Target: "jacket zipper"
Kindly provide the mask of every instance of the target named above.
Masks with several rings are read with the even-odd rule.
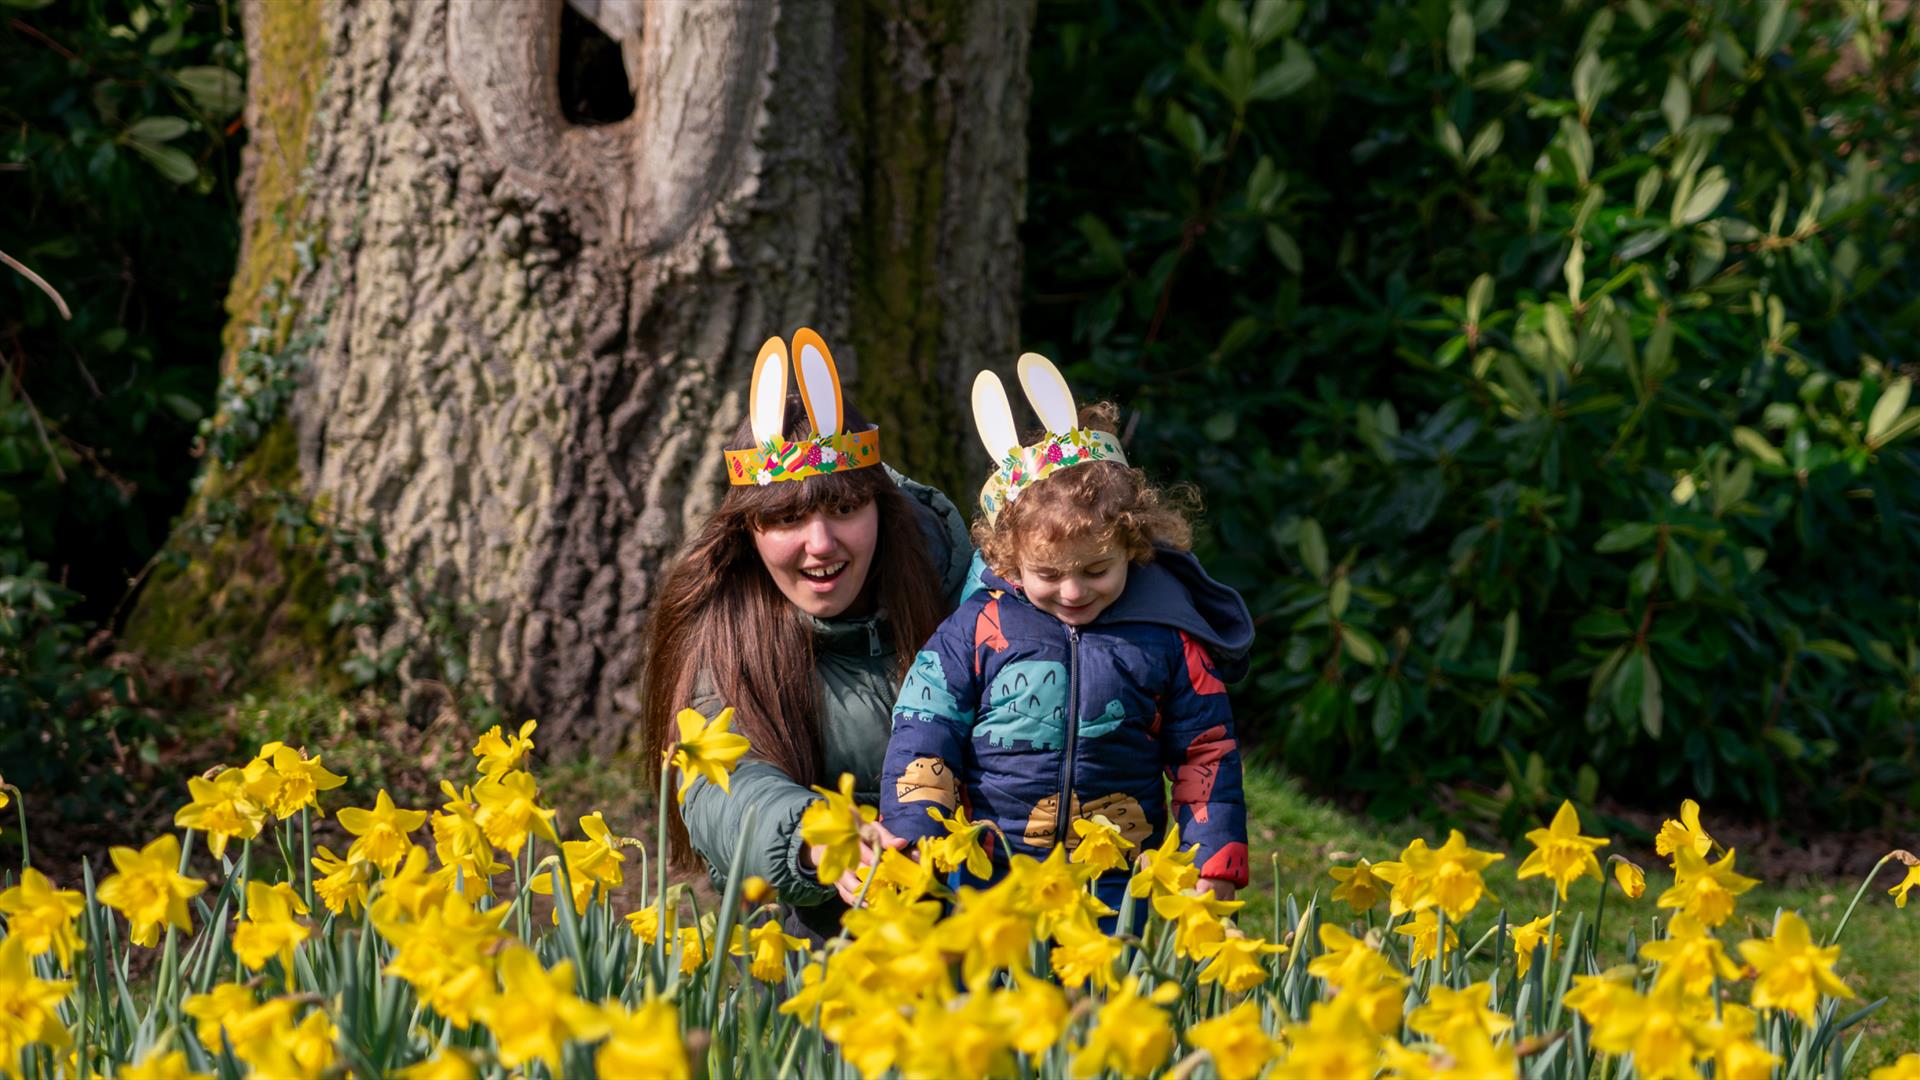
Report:
[[[1077,671],[1079,636],[1077,627],[1067,626],[1069,648],[1067,713],[1065,719],[1065,750],[1062,768],[1061,792],[1056,813],[1056,843],[1065,845],[1071,834],[1070,815],[1073,786],[1074,762],[1077,739],[1078,687]]]

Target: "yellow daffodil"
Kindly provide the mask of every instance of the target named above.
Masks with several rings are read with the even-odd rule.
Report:
[[[1714,842],[1701,825],[1699,804],[1695,800],[1687,799],[1682,803],[1680,820],[1666,819],[1655,838],[1656,853],[1663,856],[1670,856],[1683,849],[1689,849],[1698,857],[1705,858],[1710,852]]]
[[[312,866],[323,875],[314,882],[314,891],[328,909],[335,914],[355,916],[364,908],[375,867],[363,858],[342,859],[323,844],[317,847],[318,854],[312,859]]]
[[[896,1004],[876,997],[861,1004],[861,1023],[842,1026],[836,1040],[843,1056],[869,1080],[874,1080],[895,1067],[909,1051],[912,1040],[912,1028]]]
[[[736,939],[730,946],[730,955],[745,955],[750,949],[752,957],[749,972],[753,977],[768,982],[782,981],[787,974],[786,957],[789,952],[807,950],[807,940],[784,933],[779,922],[769,920],[747,933],[744,945],[738,938],[739,926],[735,927]]]
[[[935,935],[943,950],[963,955],[963,975],[967,984],[974,984],[997,970],[1023,970],[1036,932],[1034,916],[1017,904],[1013,890],[1004,882],[989,891],[962,887],[959,902],[950,916],[938,925]]]
[[[588,904],[595,895],[611,896],[612,890],[623,883],[623,841],[613,836],[600,811],[579,818],[579,825],[589,839],[578,841],[565,841],[561,845],[571,887],[572,901],[577,913],[584,915]],[[530,887],[536,893],[551,895],[553,891],[553,875],[548,872],[535,875]],[[556,907],[552,919],[558,924],[559,912]]]
[[[0,787],[0,810],[3,810],[11,804],[11,798],[6,787]]]
[[[1637,900],[1645,893],[1646,881],[1643,869],[1636,864],[1620,856],[1616,855],[1610,857],[1616,882],[1628,900]]]
[[[1180,837],[1177,823],[1169,822],[1163,841],[1158,848],[1144,851],[1139,855],[1136,869],[1129,883],[1129,893],[1135,897],[1160,896],[1182,893],[1196,885],[1200,871],[1193,865],[1200,845],[1195,844],[1183,852],[1180,848]]]
[[[971,821],[964,807],[957,808],[951,817],[942,814],[938,807],[929,807],[927,813],[947,831],[945,836],[934,839],[929,846],[929,853],[937,870],[948,872],[964,867],[968,873],[979,879],[986,879],[992,875],[991,860],[981,843],[988,828],[987,823]]]
[[[1376,906],[1389,890],[1391,885],[1375,875],[1372,864],[1366,858],[1360,858],[1352,867],[1332,866],[1328,871],[1329,876],[1340,883],[1331,894],[1331,900],[1346,902],[1355,914],[1361,914]]]
[[[1021,854],[1012,858],[1007,879],[1027,910],[1036,916],[1036,933],[1049,937],[1061,924],[1105,916],[1113,912],[1086,890],[1086,883],[1098,872],[1090,867],[1070,864],[1064,847],[1056,845],[1043,862]]]
[[[1734,854],[1731,850],[1718,862],[1710,864],[1691,847],[1683,846],[1674,850],[1675,883],[1658,898],[1657,905],[1662,908],[1678,908],[1695,917],[1707,927],[1718,927],[1732,915],[1737,896],[1752,888],[1759,881],[1738,874],[1733,870]]]
[[[1869,1075],[1869,1080],[1920,1080],[1920,1052],[1905,1053],[1889,1065],[1876,1068]]]
[[[813,802],[803,811],[799,827],[803,841],[810,845],[822,845],[825,849],[816,868],[816,876],[824,885],[833,883],[859,863],[861,826],[877,821],[878,812],[875,808],[858,805],[854,799],[854,778],[849,774],[841,773],[837,791],[814,787],[824,798]]]
[[[500,1062],[513,1069],[538,1059],[557,1075],[561,1072],[561,1048],[570,1040],[595,1040],[606,1034],[610,1026],[602,1009],[579,999],[574,992],[575,977],[571,961],[560,961],[550,969],[543,969],[532,950],[514,945],[501,953],[497,959],[501,991],[482,1000],[474,1013],[496,1037]]]
[[[1241,993],[1265,983],[1271,973],[1261,957],[1284,953],[1288,946],[1269,942],[1261,938],[1229,935],[1216,942],[1201,946],[1196,954],[1208,962],[1197,975],[1199,985],[1218,984],[1231,993]]]
[[[22,870],[19,884],[0,893],[0,914],[6,914],[8,936],[20,939],[30,955],[38,956],[52,950],[62,967],[71,970],[73,953],[85,947],[75,931],[74,921],[85,909],[85,898],[79,891],[57,890],[46,876],[30,866]]]
[[[630,1012],[616,1001],[610,1001],[603,1008],[604,1019],[611,1036],[595,1053],[595,1072],[602,1077],[646,1077],[652,1080],[687,1080],[693,1073],[680,1033],[678,1012],[672,1003],[658,998],[646,1000]]]
[[[492,877],[509,868],[494,858],[494,849],[477,817],[478,805],[472,801],[471,789],[457,791],[450,782],[443,780],[440,789],[450,797],[440,812],[432,814],[428,823],[434,838],[435,855],[446,871],[458,876],[461,891],[470,899],[493,895]]]
[[[312,930],[297,918],[308,914],[308,907],[287,882],[272,885],[250,880],[246,886],[246,918],[238,923],[233,932],[233,950],[247,968],[257,970],[265,966],[267,959],[278,955],[290,985],[294,974],[293,958],[296,946],[310,936]]]
[[[1794,1013],[1808,1024],[1813,1024],[1816,1006],[1821,995],[1850,999],[1857,995],[1832,972],[1841,952],[1839,946],[1818,947],[1813,943],[1807,923],[1796,912],[1786,911],[1780,914],[1771,939],[1750,939],[1740,943],[1739,950],[1743,958],[1759,972],[1752,996],[1752,1004],[1758,1008],[1774,1008]]]
[[[1286,1025],[1282,1035],[1291,1047],[1277,1071],[1283,1075],[1309,1077],[1370,1077],[1377,1071],[1381,1042],[1379,1033],[1362,1016],[1350,994],[1342,993],[1329,1002],[1315,1002],[1310,1006],[1307,1022]]]
[[[1008,1076],[1013,1074],[1008,1033],[993,997],[986,993],[972,993],[940,1006],[929,1003],[915,1007],[912,1023],[913,1032],[906,1044],[900,1072],[907,1077]]]
[[[188,997],[181,1003],[181,1011],[196,1022],[196,1033],[202,1046],[216,1052],[222,1045],[221,1030],[257,1007],[253,991],[248,985],[231,983],[214,984],[209,992]]]
[[[244,771],[226,767],[211,780],[192,776],[188,782],[192,801],[175,813],[175,826],[200,830],[206,835],[209,848],[216,858],[222,857],[229,841],[234,838],[251,839],[260,833],[265,817],[266,810],[247,793]]]
[[[1720,1016],[1695,1025],[1692,1032],[1697,1044],[1697,1051],[1712,1058],[1715,1080],[1771,1080],[1774,1068],[1783,1061],[1755,1040],[1756,1016],[1753,1010],[1733,1002],[1723,1002],[1720,1006]]]
[[[57,1051],[68,1045],[69,1035],[56,1010],[73,986],[72,982],[43,980],[37,977],[24,938],[10,935],[0,941],[0,1070],[11,1074],[20,1061],[22,1051],[31,1044],[39,1043]]]
[[[1629,990],[1615,996],[1603,1020],[1595,1021],[1591,1043],[1595,1049],[1614,1055],[1633,1054],[1635,1070],[1643,1080],[1695,1080],[1698,1074],[1692,1063],[1696,1049],[1691,1032],[1684,983],[1677,979],[1658,984],[1645,998]],[[1692,848],[1681,848],[1691,854]]]
[[[1522,863],[1516,876],[1521,879],[1543,875],[1555,884],[1562,900],[1566,899],[1569,885],[1578,878],[1588,876],[1603,880],[1595,850],[1608,844],[1608,840],[1581,836],[1578,814],[1571,802],[1563,800],[1549,828],[1530,830],[1525,836],[1536,848]]]
[[[1375,983],[1366,987],[1344,991],[1342,996],[1348,997],[1356,1013],[1377,1035],[1385,1036],[1398,1033],[1402,1025],[1404,1004],[1406,996],[1402,980],[1389,980]]]
[[[1125,943],[1106,935],[1089,921],[1065,923],[1055,930],[1056,943],[1048,952],[1053,972],[1065,986],[1075,988],[1085,985],[1090,981],[1101,992],[1109,992],[1120,984],[1114,970],[1114,963],[1124,951]]]
[[[1451,1028],[1442,1042],[1445,1053],[1438,1067],[1432,1074],[1433,1080],[1482,1080],[1489,1077],[1512,1077],[1518,1075],[1517,1051],[1511,1041],[1495,1042],[1495,1037],[1480,1025],[1459,1025]]]
[[[1414,903],[1425,889],[1426,880],[1412,869],[1416,865],[1423,866],[1430,865],[1432,852],[1424,838],[1414,838],[1401,853],[1401,858],[1374,864],[1369,868],[1375,877],[1389,885],[1389,915],[1396,918],[1413,910]]]
[[[1245,1001],[1226,1012],[1191,1026],[1184,1032],[1187,1043],[1196,1049],[1206,1051],[1220,1080],[1253,1080],[1280,1050],[1280,1044],[1265,1032],[1261,1019],[1260,1009],[1253,1001]]]
[[[1414,1031],[1433,1036],[1443,1043],[1452,1041],[1458,1028],[1463,1026],[1473,1028],[1489,1036],[1498,1036],[1513,1027],[1513,1019],[1491,1008],[1492,982],[1481,982],[1456,990],[1438,982],[1430,987],[1426,1002],[1414,1010],[1407,1018],[1407,1026]]]
[[[1682,911],[1675,914],[1669,922],[1666,938],[1641,944],[1640,955],[1643,959],[1660,965],[1659,979],[1680,979],[1689,994],[1701,994],[1711,987],[1716,973],[1721,979],[1730,981],[1738,977],[1739,970],[1726,955],[1723,944],[1698,920]]]
[[[1427,908],[1416,913],[1413,919],[1395,928],[1394,934],[1411,937],[1413,944],[1412,963],[1418,963],[1424,960],[1436,958],[1439,933],[1438,918],[1434,908]],[[1450,919],[1446,927],[1445,947],[1450,954],[1457,946],[1458,939],[1454,924]]]
[[[1182,893],[1157,896],[1152,903],[1155,913],[1176,926],[1176,955],[1196,959],[1204,955],[1208,947],[1226,938],[1226,929],[1221,920],[1244,906],[1244,901],[1220,901],[1208,893]]]
[[[538,726],[536,720],[528,720],[521,725],[516,736],[504,736],[500,725],[494,725],[476,741],[471,753],[480,759],[477,768],[483,777],[497,777],[516,769],[534,746],[531,736]]]
[[[683,974],[690,975],[697,972],[708,956],[706,938],[700,931],[693,927],[683,927],[678,930],[675,937],[678,948],[679,961],[678,970]]]
[[[627,914],[625,919],[630,929],[643,943],[652,944],[658,939],[660,928],[660,906],[655,904]]]
[[[427,811],[398,809],[384,788],[377,793],[375,809],[369,810],[352,807],[341,809],[337,816],[340,825],[356,837],[347,854],[348,860],[364,859],[389,874],[399,864],[411,846],[410,834],[421,827],[426,821]]]
[[[1317,932],[1323,952],[1309,961],[1309,974],[1326,981],[1329,985],[1342,990],[1363,990],[1382,983],[1398,986],[1405,982],[1405,978],[1384,955],[1366,941],[1356,938],[1340,927],[1330,923],[1321,923]]]
[[[890,848],[883,850],[876,864],[855,868],[856,876],[864,882],[869,875],[874,876],[874,889],[889,891],[905,899],[916,900],[931,895],[945,895],[947,890],[932,861],[923,848],[931,842],[923,839],[919,859]]]
[[[729,706],[710,720],[694,709],[682,709],[675,715],[679,734],[671,755],[671,764],[680,771],[679,799],[683,804],[689,780],[695,776],[702,777],[730,794],[730,774],[750,748],[747,738],[730,732],[734,710]]]
[[[1097,814],[1090,818],[1077,818],[1072,823],[1073,834],[1076,839],[1071,857],[1073,862],[1090,866],[1101,872],[1124,868],[1129,863],[1125,852],[1135,847],[1106,816]]]
[[[750,875],[741,883],[740,898],[748,907],[755,907],[777,899],[777,890],[764,878],[757,875]]]
[[[1415,851],[1411,846],[1402,856],[1402,862],[1421,885],[1410,906],[1417,911],[1436,904],[1443,909],[1451,921],[1464,918],[1487,892],[1480,872],[1487,866],[1506,857],[1502,854],[1469,849],[1460,830],[1450,830],[1448,839],[1441,848],[1428,851]]]
[[[207,883],[179,874],[180,844],[171,833],[155,839],[138,852],[126,847],[111,847],[109,854],[117,872],[101,882],[96,894],[101,902],[121,912],[128,920],[130,942],[149,947],[157,943],[162,923],[186,932],[192,929],[187,901],[205,889]]]
[[[1524,978],[1530,970],[1536,948],[1544,943],[1548,945],[1547,955],[1549,960],[1557,953],[1561,944],[1561,937],[1558,933],[1551,934],[1552,941],[1548,941],[1552,919],[1550,915],[1540,917],[1527,923],[1510,925],[1509,930],[1517,966],[1516,976]]]
[[[1138,978],[1130,976],[1100,1007],[1086,1042],[1074,1052],[1070,1066],[1076,1075],[1088,1075],[1109,1067],[1129,1076],[1143,1076],[1160,1069],[1173,1048],[1174,1033],[1164,1006],[1182,995],[1178,984],[1164,983],[1141,995]]]
[[[397,951],[383,971],[407,981],[418,993],[423,1003],[461,1029],[468,1027],[478,1007],[494,989],[494,954],[510,938],[500,927],[510,910],[505,906],[478,911],[460,894],[448,891],[436,905],[412,919],[379,917],[376,926]]]
[[[114,1074],[121,1080],[212,1080],[211,1074],[198,1073],[191,1069],[184,1051],[176,1050],[162,1052],[153,1047],[140,1062],[127,1066]]]
[[[284,1060],[289,1059],[299,1070],[265,1070],[256,1063],[255,1069],[263,1074],[298,1075],[317,1077],[327,1074],[335,1064],[336,1054],[335,1047],[340,1032],[325,1012],[315,1009],[290,1031],[282,1047],[285,1052]]]
[[[1887,891],[1893,897],[1897,907],[1905,908],[1910,893],[1920,886],[1920,861],[1908,866],[1904,878]]]
[[[312,806],[322,817],[317,798],[319,792],[341,787],[346,779],[325,769],[318,755],[308,759],[299,751],[276,740],[262,745],[255,758],[243,770],[245,790],[250,797],[281,820],[288,819],[305,807]]]
[[[995,1003],[999,1007],[1003,1027],[1010,1032],[1013,1047],[1032,1057],[1037,1057],[1058,1042],[1064,1032],[1069,1015],[1069,1005],[1063,992],[1053,983],[1016,971],[1013,988],[996,994]]]
[[[537,782],[525,771],[513,771],[496,776],[486,777],[473,786],[474,796],[479,808],[475,815],[490,842],[511,857],[517,857],[530,835],[536,835],[555,845],[560,844],[552,823],[557,811],[538,806]]]
[[[1624,1004],[1636,996],[1632,985],[1637,970],[1631,965],[1621,965],[1597,975],[1572,975],[1573,986],[1565,994],[1563,1000],[1566,1006],[1575,1010],[1592,1025],[1596,1027],[1608,1022],[1610,1017]]]

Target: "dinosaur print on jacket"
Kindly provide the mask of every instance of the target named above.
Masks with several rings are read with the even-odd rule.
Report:
[[[1019,739],[1041,749],[1061,749],[1064,745],[1066,728],[1065,719],[1068,700],[1068,673],[1065,664],[1051,661],[1018,661],[1001,666],[990,684],[981,720],[972,730],[975,738],[985,738],[999,748],[1009,748]]]

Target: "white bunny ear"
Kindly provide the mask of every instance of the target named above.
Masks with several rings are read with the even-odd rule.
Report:
[[[819,334],[807,327],[795,331],[792,342],[794,367],[798,377],[801,397],[815,432],[821,436],[839,434],[844,422],[841,385],[836,366],[824,341]]]
[[[1065,379],[1049,359],[1034,353],[1020,355],[1017,366],[1020,382],[1032,408],[1052,434],[1065,435],[1078,426],[1078,412]]]
[[[783,438],[787,390],[788,355],[785,340],[773,335],[761,346],[751,381],[750,422],[754,440],[760,444]]]
[[[989,371],[982,371],[977,375],[972,388],[971,403],[977,430],[991,461],[997,464],[1008,454],[1019,448],[1020,443],[1007,394],[999,377]]]

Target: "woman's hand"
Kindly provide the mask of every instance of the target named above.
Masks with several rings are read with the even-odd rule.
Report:
[[[1203,891],[1210,891],[1216,899],[1224,901],[1233,900],[1236,894],[1236,886],[1226,879],[1203,877],[1198,880],[1198,888]]]
[[[878,822],[866,822],[860,826],[860,865],[873,865],[884,849],[904,850],[907,846],[906,840],[893,834]],[[862,883],[853,871],[849,869],[833,884],[841,899],[850,906],[856,905]],[[805,848],[803,869],[810,871],[819,866],[826,849],[824,845],[814,844]]]

